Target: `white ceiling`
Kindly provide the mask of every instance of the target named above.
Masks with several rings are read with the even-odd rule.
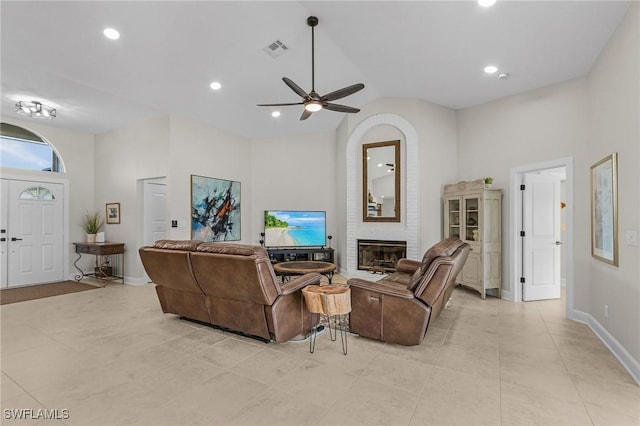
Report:
[[[259,103],[297,102],[301,99],[280,80],[285,75],[309,92],[311,88],[311,32],[305,18],[314,14],[320,21],[316,31],[316,89],[321,95],[361,81],[366,89],[335,102],[360,107],[379,97],[418,98],[458,110],[517,93],[586,75],[628,8],[629,2],[600,1],[500,1],[492,8],[482,8],[473,1],[268,1],[126,2],[116,1],[40,2],[3,0],[0,4],[1,30],[2,114],[11,118],[17,100],[36,100],[57,107],[59,117],[47,124],[97,134],[163,113],[174,113],[250,138],[335,130],[345,114],[322,110],[305,121],[299,121],[301,106],[282,107],[279,119],[271,118],[271,108],[255,106]],[[277,39],[289,46],[289,51],[275,60],[261,50]],[[484,74],[483,67],[492,63],[511,76],[506,80]],[[122,37],[116,41],[107,40],[101,32],[108,26],[118,29]],[[222,82],[222,89],[214,93],[208,85],[215,80]]]

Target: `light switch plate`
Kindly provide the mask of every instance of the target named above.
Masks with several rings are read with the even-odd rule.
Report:
[[[632,246],[638,246],[638,232],[634,230],[629,230],[625,231],[625,237],[627,245]]]

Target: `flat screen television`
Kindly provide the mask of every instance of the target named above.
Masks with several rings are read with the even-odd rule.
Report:
[[[265,246],[270,248],[285,247],[289,248],[304,247],[324,247],[326,239],[326,211],[302,211],[280,210],[268,210],[264,212]]]

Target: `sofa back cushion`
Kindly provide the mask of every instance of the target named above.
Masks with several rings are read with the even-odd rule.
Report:
[[[153,245],[154,248],[172,250],[195,251],[200,244],[202,244],[202,241],[196,240],[157,240]]]
[[[421,265],[414,273],[406,288],[414,292],[422,280],[432,263],[436,258],[443,257],[450,257],[463,243],[459,238],[447,238],[435,244],[424,254]]]
[[[214,243],[202,243],[191,255],[192,268],[197,281],[207,296],[214,296],[218,298],[249,302],[264,305],[271,305],[281,292],[266,251],[263,247],[240,244],[212,242]]]
[[[191,269],[190,256],[191,250],[182,250],[175,248],[170,249],[153,247],[143,247],[139,249],[139,254],[144,267],[149,278],[157,285],[180,291],[185,291],[191,293],[202,293],[201,289],[197,283]]]

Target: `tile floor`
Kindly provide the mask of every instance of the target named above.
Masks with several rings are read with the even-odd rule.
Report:
[[[349,354],[342,355],[340,342],[330,342],[327,331],[319,337],[314,355],[309,353],[308,342],[268,344],[211,329],[162,314],[152,285],[137,287],[111,284],[107,288],[9,305],[1,306],[1,424],[83,425],[513,425],[640,425],[640,388],[587,326],[564,319],[562,300],[517,304],[492,298],[482,301],[477,293],[456,288],[453,306],[441,314],[421,346],[405,347],[349,336]],[[8,420],[6,409],[33,409],[68,410],[68,420]]]

